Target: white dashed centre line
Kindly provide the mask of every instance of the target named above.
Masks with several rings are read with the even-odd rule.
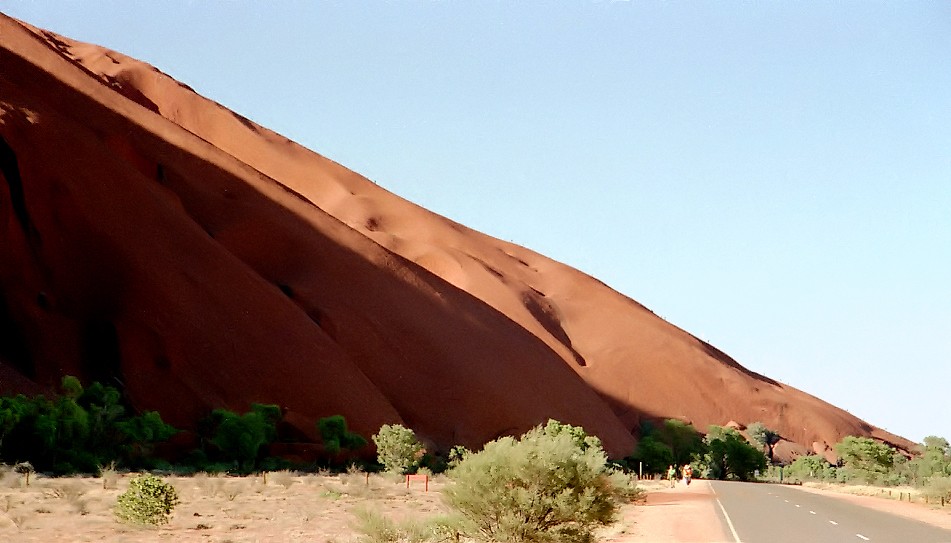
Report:
[[[855,535],[863,540],[868,541],[871,539],[861,534],[857,534],[859,533],[855,534]]]

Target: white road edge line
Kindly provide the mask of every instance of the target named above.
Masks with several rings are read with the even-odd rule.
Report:
[[[725,518],[733,536],[735,543],[742,543],[734,527],[732,522],[721,501],[717,497],[716,500]]]
[[[871,539],[861,534],[858,534],[857,532],[856,536],[866,541],[868,541]]]
[[[715,497],[718,504],[724,516],[727,521],[729,527],[734,538],[735,543],[742,543],[733,525],[731,520],[724,507],[720,501],[717,495],[716,491],[713,487],[711,482],[707,481],[708,486]]]

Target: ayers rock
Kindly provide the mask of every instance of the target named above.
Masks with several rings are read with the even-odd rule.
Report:
[[[314,439],[316,418],[343,413],[353,429],[369,436],[385,423],[403,423],[437,447],[477,446],[500,435],[521,432],[551,417],[576,424],[601,437],[612,456],[630,454],[643,419],[678,418],[703,429],[712,424],[762,422],[780,432],[789,451],[823,450],[847,435],[866,435],[906,448],[911,444],[810,395],[747,370],[730,357],[593,278],[525,248],[484,235],[397,197],[356,173],[226,109],[145,63],[0,16],[0,393],[48,391],[65,374],[119,385],[136,409],[160,411],[165,419],[186,429],[216,406],[244,412],[252,401],[279,404],[301,440]]]

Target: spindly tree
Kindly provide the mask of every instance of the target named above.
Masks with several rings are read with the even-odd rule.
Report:
[[[772,462],[774,453],[774,446],[781,438],[780,434],[766,427],[766,425],[760,422],[753,422],[747,426],[747,433],[751,440],[756,443],[765,450],[771,463]]]

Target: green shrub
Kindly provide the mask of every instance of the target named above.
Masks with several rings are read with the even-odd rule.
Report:
[[[148,464],[156,442],[164,441],[177,431],[163,422],[157,413],[151,412],[138,416],[129,415],[121,402],[121,394],[117,389],[94,382],[85,390],[76,377],[66,376],[62,380],[60,395],[49,400],[42,395],[29,398],[23,395],[0,398],[0,460],[18,460],[29,459],[40,470],[63,474],[77,472],[95,473],[98,466],[118,461],[128,465]]]
[[[348,430],[345,418],[341,415],[335,415],[318,420],[317,426],[326,451],[332,455],[336,455],[342,450],[351,451],[355,451],[367,445],[366,439],[359,435]]]
[[[118,497],[115,509],[115,516],[119,521],[132,524],[145,524],[158,525],[167,523],[174,508],[179,502],[178,496],[174,487],[155,476],[148,474],[133,477],[129,484],[129,488]]]
[[[647,473],[663,473],[667,470],[668,466],[675,463],[673,453],[670,447],[666,444],[659,441],[652,435],[648,435],[639,440],[634,453],[630,458],[629,464],[632,466],[638,466],[641,462],[643,465],[643,470]]]
[[[797,458],[785,468],[785,477],[791,481],[800,481],[823,480],[828,474],[829,462],[824,458],[817,455],[804,455]]]
[[[377,434],[372,437],[377,449],[377,459],[384,467],[386,471],[402,474],[407,473],[418,467],[420,461],[425,453],[424,449],[417,439],[413,431],[398,424],[392,425],[383,425]]]
[[[214,428],[211,442],[218,448],[219,454],[223,459],[234,462],[239,471],[247,473],[254,470],[264,448],[276,439],[277,433],[276,427],[281,418],[279,406],[253,403],[251,411],[242,415],[223,409],[217,409],[212,412],[211,423]]]
[[[748,481],[752,479],[756,471],[764,472],[767,466],[767,460],[765,454],[756,447],[747,442],[743,436],[735,429],[711,425],[706,438],[706,451],[699,466],[703,476],[718,479],[737,479],[743,481]]]
[[[550,425],[531,430],[518,439],[504,437],[487,444],[482,451],[465,456],[448,474],[453,484],[444,490],[448,503],[459,512],[466,521],[461,527],[469,537],[484,541],[591,542],[593,528],[613,522],[619,500],[631,496],[626,477],[611,470],[601,446],[577,437],[576,432],[568,432]]]
[[[669,465],[673,464],[679,466],[690,462],[705,452],[705,446],[702,435],[692,425],[676,419],[667,419],[658,427],[646,419],[641,426],[641,437],[633,454],[625,460],[632,469],[639,469],[641,462],[644,471],[648,473],[665,473]]]
[[[868,483],[876,483],[893,468],[895,451],[887,445],[866,437],[847,436],[833,448],[848,471],[849,478],[860,479]]]
[[[951,502],[951,476],[933,476],[928,481],[925,486],[924,492],[927,496],[938,499],[944,498],[946,502]]]
[[[451,448],[448,454],[447,461],[447,467],[451,469],[455,467],[468,456],[471,454],[471,451],[462,445],[456,445]]]

